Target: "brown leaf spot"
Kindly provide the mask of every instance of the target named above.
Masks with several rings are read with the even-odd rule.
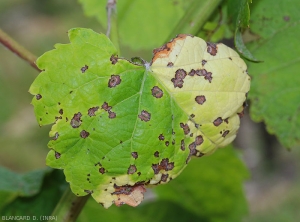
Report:
[[[57,140],[59,136],[59,135],[57,131],[52,139],[53,140]]]
[[[151,114],[148,112],[144,110],[142,110],[141,114],[137,116],[143,121],[148,122],[151,118]]]
[[[190,137],[193,137],[193,133],[192,134],[191,132]]]
[[[184,81],[181,79],[172,78],[171,81],[173,82],[174,88],[179,87],[177,88],[182,88],[183,86]]]
[[[183,80],[186,76],[187,74],[185,70],[183,69],[179,69],[177,70],[176,70],[175,74],[175,78],[172,78],[171,80],[173,83],[175,88],[177,87],[182,88],[183,86],[184,81]]]
[[[99,167],[99,172],[102,174],[104,174],[106,170],[104,169],[106,168],[101,167],[100,169]]]
[[[110,111],[112,107],[107,104],[109,103],[105,102],[104,102],[101,107],[103,109],[106,111]]]
[[[111,79],[110,77],[108,84],[108,87],[113,88],[111,87],[115,87],[121,83],[121,79],[119,75],[111,75]]]
[[[166,174],[162,174],[161,179],[162,182],[167,182],[168,176],[170,175]]]
[[[155,98],[161,98],[163,96],[163,92],[158,86],[154,86],[151,90],[152,94]]]
[[[227,57],[231,60],[233,59],[231,57]]]
[[[203,142],[204,141],[202,136],[200,135],[196,137],[195,140],[195,145],[198,146],[202,144]]]
[[[109,115],[109,118],[112,119],[116,117],[116,113],[111,111],[108,111]]]
[[[58,159],[62,156],[61,155],[60,153],[55,151],[55,158]]]
[[[110,58],[110,60],[113,65],[117,63],[118,61],[118,56],[116,55],[112,55]]]
[[[175,139],[172,140],[172,145],[175,145]]]
[[[167,168],[164,170],[168,171],[173,169],[174,167],[174,162],[171,162],[167,164]]]
[[[290,21],[290,16],[285,16],[284,15],[283,20],[287,22]]]
[[[209,83],[211,83],[213,76],[212,78],[212,73],[210,72],[208,72],[207,75],[204,76],[204,79],[209,81]]]
[[[93,190],[85,190],[83,191],[89,194],[92,194],[93,192]]]
[[[191,155],[196,155],[197,151],[196,149],[196,145],[194,141],[193,143],[189,144],[190,154]]]
[[[198,104],[203,105],[206,100],[206,99],[204,95],[199,95],[201,96],[197,96],[196,95],[195,100]]]
[[[158,138],[158,139],[162,141],[162,140],[166,139],[165,138],[163,134],[160,134]]]
[[[202,60],[202,66],[203,66],[208,62],[206,60]]]
[[[154,154],[155,157],[159,157],[159,152],[157,150]]]
[[[193,118],[196,116],[193,114],[191,114],[190,117]]]
[[[180,149],[183,151],[185,150],[185,144],[183,139],[182,138],[181,143]]]
[[[91,107],[88,111],[88,114],[91,118],[91,116],[95,116],[95,112],[99,109],[99,106],[95,107]]]
[[[138,153],[136,152],[132,152],[131,154],[134,159],[137,159],[138,157]]]
[[[134,165],[130,165],[128,169],[127,174],[134,174],[137,170],[136,166]]]
[[[213,126],[219,126],[223,121],[224,120],[220,117],[218,117],[218,118],[214,120],[213,124],[215,125]]]
[[[169,146],[169,141],[166,141],[165,144],[167,146]]]
[[[207,43],[207,51],[210,55],[215,56],[217,53],[218,48],[216,44],[208,42]]]
[[[42,95],[38,94],[36,96],[37,101],[38,99],[39,101],[42,97]]]
[[[180,126],[183,130],[185,135],[186,135],[190,132],[190,128],[189,128],[188,124],[186,124],[180,123]]]
[[[59,112],[59,114],[63,115],[63,109],[60,109]]]
[[[228,133],[231,131],[227,130],[223,132],[222,137],[226,138],[225,137],[229,134]]]
[[[184,79],[185,78],[187,74],[185,70],[183,69],[180,69],[176,70],[175,74],[175,78],[180,79]]]
[[[224,118],[224,122],[228,124],[229,123],[228,119],[229,119],[229,117],[225,119]]]
[[[81,70],[82,73],[86,73],[85,72],[88,68],[88,66],[86,65],[82,67]]]
[[[167,67],[173,67],[174,64],[172,62],[168,62]]]
[[[79,112],[75,114],[74,115],[72,119],[71,118],[70,125],[74,128],[78,128],[81,124],[82,123],[81,118],[82,114]]]
[[[196,73],[197,72],[193,69],[191,69],[191,71],[187,74],[190,76],[194,76]]]
[[[80,136],[85,139],[86,138],[88,137],[90,133],[84,130],[83,129],[80,133]]]
[[[152,164],[152,168],[154,172],[154,174],[158,174],[160,169],[159,168],[159,164]]]

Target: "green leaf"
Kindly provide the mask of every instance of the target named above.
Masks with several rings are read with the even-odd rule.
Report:
[[[27,195],[19,194],[19,196],[9,202],[6,202],[6,204],[0,208],[0,212],[1,216],[28,216],[32,219],[34,215],[38,220],[41,216],[50,215],[61,196],[63,192],[67,185],[64,179],[62,172],[57,170],[52,170],[48,168],[45,170],[35,171],[25,174],[27,178],[26,181],[28,189],[31,185],[31,192]],[[11,184],[11,187],[19,187],[15,184]],[[41,174],[45,175],[45,177],[41,177]],[[14,175],[16,179],[19,175]],[[40,183],[37,187],[36,183]],[[49,171],[53,171],[50,173]],[[47,173],[47,175],[44,174]],[[3,201],[3,199],[0,200]]]
[[[123,0],[121,1],[117,1],[117,11],[118,31],[120,38],[120,42],[124,45],[136,50],[141,49],[152,49],[165,42],[167,37],[171,36],[172,37],[179,33],[184,33],[195,34],[199,30],[206,20],[222,0],[168,0],[160,1],[162,0],[142,1]],[[78,0],[83,6],[85,14],[89,16],[95,16],[103,27],[107,27],[106,8],[106,1],[90,0]]]
[[[261,61],[255,58],[250,51],[246,47],[242,38],[242,30],[249,28],[250,13],[249,4],[252,1],[246,0],[229,0],[228,3],[228,14],[231,15],[232,20],[234,24],[235,30],[234,42],[235,46],[239,53],[245,57],[247,59],[254,62],[261,62]]]
[[[200,160],[192,161],[187,168],[177,179],[170,182],[168,186],[159,186],[154,189],[158,195],[159,199],[173,201],[186,209],[199,216],[199,217],[210,218],[210,221],[240,221],[247,211],[247,203],[244,195],[243,186],[243,181],[248,177],[248,173],[246,167],[239,158],[236,152],[231,147],[227,147],[219,150],[214,155],[201,158]]]
[[[99,204],[95,203],[96,202],[89,200],[79,217],[77,222],[92,221],[97,221],[101,218],[101,221],[109,221],[120,222],[124,221],[139,222],[141,221],[146,222],[151,222],[155,219],[156,222],[160,222],[171,221],[175,222],[190,221],[197,221],[206,222],[211,221],[207,218],[199,217],[199,216],[179,205],[171,201],[163,200],[158,200],[147,202],[142,204],[136,208],[132,208],[125,206],[119,208],[115,207],[112,207],[108,210],[99,208]]]
[[[252,89],[250,93],[251,105],[251,117],[256,121],[264,121],[269,132],[276,135],[281,143],[286,147],[290,148],[299,144],[300,134],[300,101],[300,92],[299,87],[300,77],[298,74],[300,67],[300,63],[298,37],[300,35],[299,26],[300,15],[297,9],[300,7],[300,2],[291,0],[287,1],[279,0],[274,5],[272,0],[267,1],[258,1],[253,11],[252,27],[252,31],[262,37],[248,46],[259,58],[264,58],[265,62],[261,64],[249,64],[249,70],[253,79]],[[269,7],[270,3],[274,6]]]
[[[91,30],[78,28],[69,31],[70,44],[56,45],[56,49],[46,53],[37,60],[38,67],[44,70],[31,85],[30,92],[35,96],[32,101],[37,119],[40,125],[55,123],[52,127],[50,134],[53,138],[48,144],[51,149],[47,157],[47,164],[54,168],[63,169],[72,190],[77,196],[83,196],[91,193],[96,201],[108,207],[114,202],[118,205],[125,203],[136,206],[143,200],[144,185],[166,183],[180,174],[192,156],[200,156],[214,152],[218,147],[227,145],[234,139],[240,123],[239,114],[243,109],[243,104],[250,86],[250,79],[246,72],[246,65],[236,52],[222,44],[207,43],[199,38],[181,34],[165,45],[155,50],[151,63],[146,62],[144,66],[134,64],[116,55],[116,50],[105,35],[96,33]]]
[[[1,193],[5,192],[14,193],[19,196],[28,197],[37,194],[40,190],[44,176],[52,170],[48,168],[32,171],[28,173],[24,174],[21,174],[15,173],[5,168],[1,167],[0,168],[0,179],[1,177],[0,186],[0,191]]]

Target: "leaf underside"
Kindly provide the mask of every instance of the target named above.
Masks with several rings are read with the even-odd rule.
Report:
[[[179,35],[164,46],[155,50],[152,61],[144,66],[137,65],[118,57],[115,48],[105,35],[96,33],[91,30],[77,28],[69,31],[70,44],[58,44],[55,49],[44,54],[37,61],[38,68],[44,70],[31,85],[30,92],[35,96],[32,101],[37,119],[40,125],[53,124],[50,134],[52,138],[48,145],[51,150],[47,157],[47,164],[53,168],[64,169],[66,180],[70,183],[72,191],[79,196],[91,194],[96,201],[108,207],[113,203],[120,205],[124,203],[134,206],[138,205],[142,200],[145,185],[165,183],[178,176],[193,156],[201,156],[212,153],[218,147],[227,145],[234,139],[239,126],[239,119],[243,111],[243,106],[250,83],[250,78],[247,74],[246,65],[236,52],[222,44],[207,43],[199,38],[186,35]]]

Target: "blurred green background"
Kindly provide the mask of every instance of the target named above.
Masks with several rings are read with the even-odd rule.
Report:
[[[266,133],[264,125],[251,122],[246,109],[246,114],[242,120],[241,128],[234,145],[240,150],[241,156],[251,173],[250,177],[245,184],[245,190],[249,205],[249,214],[243,221],[250,222],[260,222],[270,221],[274,222],[289,221],[300,221],[300,191],[299,187],[300,181],[299,169],[300,151],[296,149],[289,151],[280,146],[275,137]],[[47,145],[50,126],[40,128],[35,120],[33,108],[30,104],[32,97],[28,92],[29,86],[39,73],[26,63],[1,45],[0,50],[0,129],[1,133],[0,138],[0,165],[8,168],[16,172],[24,172],[45,167],[45,158],[48,151]],[[0,0],[0,27],[17,41],[38,57],[46,51],[53,49],[54,43],[68,43],[67,31],[74,27],[84,27],[91,28],[98,32],[105,32],[104,28],[94,19],[85,16],[81,5],[75,1],[69,0],[62,1],[58,0]],[[126,56],[139,56],[147,59],[151,58],[152,51],[135,51],[127,47]]]

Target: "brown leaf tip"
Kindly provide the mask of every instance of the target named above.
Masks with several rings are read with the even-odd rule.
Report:
[[[151,63],[151,64],[155,62],[156,59],[160,58],[164,58],[168,57],[171,52],[172,52],[173,48],[176,43],[176,41],[185,39],[188,35],[184,34],[180,34],[176,36],[177,37],[171,40],[171,41],[164,45],[159,48],[153,50],[153,57]]]

